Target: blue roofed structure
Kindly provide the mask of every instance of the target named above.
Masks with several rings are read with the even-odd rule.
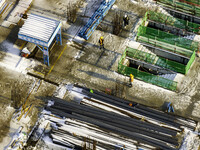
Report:
[[[58,44],[59,41],[61,46],[62,45],[61,28],[61,22],[53,19],[48,18],[34,14],[30,14],[22,27],[19,31],[18,36],[19,39],[36,44],[43,53],[44,63],[48,65],[49,65],[49,48],[54,39],[56,38]]]

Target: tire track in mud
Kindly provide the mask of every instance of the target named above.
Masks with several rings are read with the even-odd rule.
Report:
[[[186,76],[181,85],[182,89],[181,88],[179,93],[182,94],[184,94],[190,96],[191,96],[195,95],[198,84],[200,81],[199,82],[200,78],[200,62],[199,58],[196,58],[192,67]]]

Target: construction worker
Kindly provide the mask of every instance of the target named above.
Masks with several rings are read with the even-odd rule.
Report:
[[[127,14],[125,14],[123,18],[124,24],[125,29],[128,24],[129,26],[129,18]]]
[[[104,50],[104,39],[102,35],[99,40],[100,48],[101,50],[103,48]]]
[[[200,57],[200,51],[198,49],[196,53],[197,57]]]
[[[130,75],[130,87],[132,87],[133,83],[134,77],[131,73]]]

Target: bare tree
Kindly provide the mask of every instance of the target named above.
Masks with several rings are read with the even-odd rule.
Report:
[[[67,6],[67,18],[68,22],[73,23],[76,21],[77,17],[78,11],[80,7],[83,3],[84,0],[81,0],[75,3],[73,3],[69,2]]]
[[[16,110],[17,109],[22,105],[23,101],[23,97],[22,94],[23,96],[22,87],[23,87],[19,82],[15,82],[15,83],[12,88],[11,91],[11,98],[12,104],[11,102],[12,108],[13,106]]]

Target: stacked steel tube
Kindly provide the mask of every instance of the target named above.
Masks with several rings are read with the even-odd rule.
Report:
[[[101,149],[114,149],[118,147],[128,149],[137,149],[138,147],[144,149],[153,149],[157,148],[164,149],[171,149],[169,150],[177,149],[180,145],[181,141],[179,137],[182,132],[186,128],[190,130],[194,130],[196,126],[196,122],[195,121],[178,116],[166,113],[141,105],[93,90],[92,91],[87,88],[78,86],[72,88],[73,94],[82,95],[82,100],[78,103],[71,101],[66,101],[56,98],[50,98],[54,101],[54,105],[48,106],[45,108],[52,113],[47,115],[50,121],[54,123],[57,127],[52,129],[51,134],[54,143],[60,144],[69,147],[78,148],[83,147]],[[52,117],[52,115],[60,117],[59,119]]]

